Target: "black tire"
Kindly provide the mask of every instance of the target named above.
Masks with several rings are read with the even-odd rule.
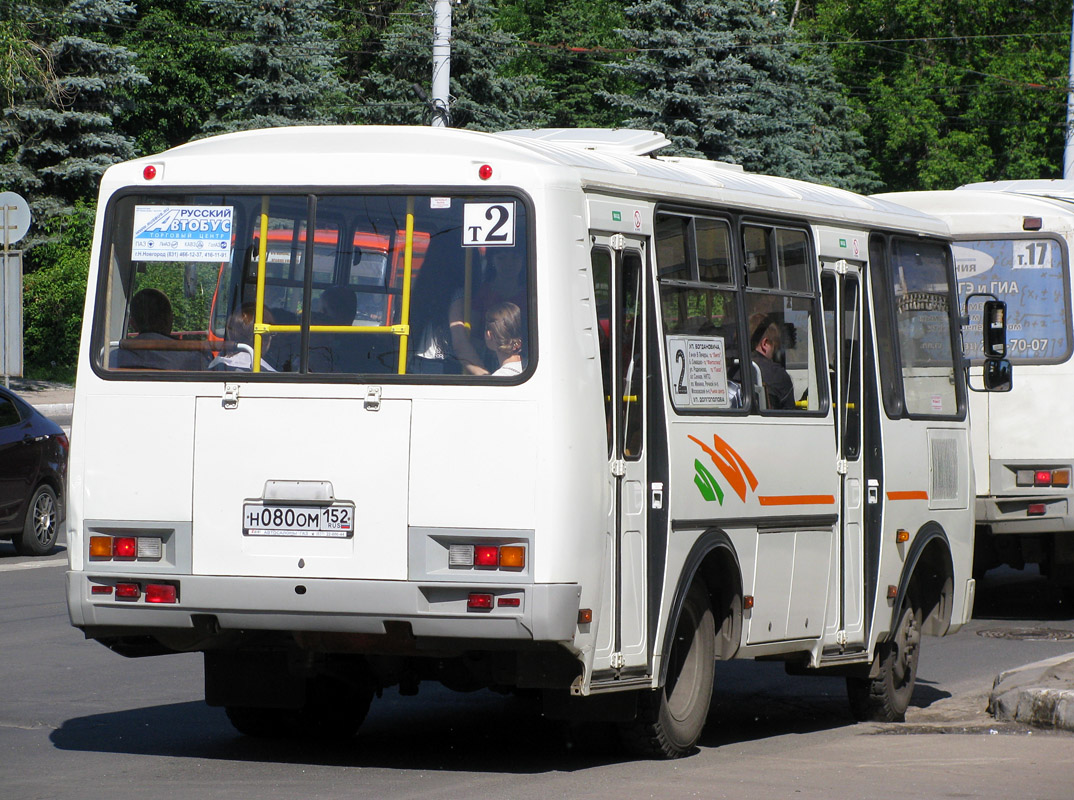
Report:
[[[903,722],[914,690],[921,643],[921,612],[908,603],[902,608],[893,637],[878,647],[876,657],[880,671],[875,678],[863,677],[847,677],[847,689],[852,713],[858,721]]]
[[[702,732],[710,706],[715,670],[716,638],[714,618],[709,597],[703,584],[695,581],[685,598],[676,624],[665,684],[661,689],[643,694],[639,699],[638,717],[634,722],[623,725],[620,729],[624,742],[631,751],[642,756],[668,759],[681,757],[693,752]]]
[[[26,556],[41,556],[49,554],[53,549],[58,538],[59,522],[59,507],[56,494],[49,485],[40,485],[32,497],[28,507],[22,533],[15,536],[13,540],[17,553]]]
[[[306,702],[303,707],[296,709],[226,706],[225,711],[229,720],[239,733],[256,738],[294,738],[338,741],[351,738],[355,735],[367,715],[374,693],[372,685],[350,683],[322,676],[308,680]]]

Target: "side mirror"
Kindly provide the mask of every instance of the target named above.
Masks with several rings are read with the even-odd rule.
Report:
[[[985,301],[982,318],[983,354],[986,359],[1003,359],[1006,355],[1006,302],[994,299]]]
[[[985,391],[992,392],[1009,392],[1012,387],[1012,365],[1008,359],[987,359],[983,366],[983,379]]]

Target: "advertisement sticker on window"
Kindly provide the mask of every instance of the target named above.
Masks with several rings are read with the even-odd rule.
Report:
[[[230,260],[232,245],[232,225],[234,208],[230,206],[152,206],[135,206],[131,256],[132,261],[194,261],[217,262]]]

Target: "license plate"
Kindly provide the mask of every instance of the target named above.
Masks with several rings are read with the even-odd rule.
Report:
[[[271,505],[247,502],[243,507],[243,535],[250,536],[320,537],[327,538],[349,538],[353,536],[354,505],[309,506]]]

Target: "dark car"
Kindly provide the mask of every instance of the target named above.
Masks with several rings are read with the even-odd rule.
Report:
[[[68,460],[69,440],[61,428],[7,389],[0,387],[0,538],[11,538],[20,555],[45,555],[54,548],[64,516],[63,502]]]

